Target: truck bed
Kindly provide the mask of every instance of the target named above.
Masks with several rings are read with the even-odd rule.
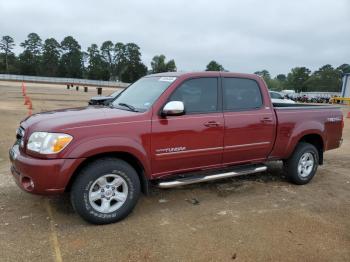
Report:
[[[337,109],[341,108],[339,106],[329,105],[310,104],[296,103],[291,104],[285,103],[273,103],[273,107],[276,109]]]
[[[287,158],[291,154],[295,144],[300,140],[300,138],[309,132],[319,135],[320,139],[319,138],[320,144],[323,140],[322,147],[322,151],[329,150],[339,147],[341,142],[343,116],[339,106],[310,104],[301,104],[298,103],[294,104],[273,104],[274,109],[276,116],[277,122],[276,137],[275,144],[280,146],[275,147],[270,156],[272,158],[277,158],[282,159]]]

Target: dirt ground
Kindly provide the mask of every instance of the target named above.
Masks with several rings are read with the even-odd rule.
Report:
[[[23,102],[20,83],[0,82],[0,257],[0,261],[255,261],[350,261],[350,119],[345,119],[344,142],[340,149],[330,151],[325,154],[325,162],[311,183],[304,186],[297,186],[288,183],[283,175],[280,163],[270,163],[268,171],[260,174],[167,190],[156,189],[149,197],[142,197],[133,213],[123,221],[112,225],[98,226],[87,224],[72,210],[68,196],[55,197],[49,198],[27,194],[19,189],[12,180],[9,169],[8,151],[15,139],[15,131],[21,119],[25,118],[29,112]],[[66,86],[37,84],[27,84],[27,91],[33,102],[33,113],[52,109],[81,106],[85,106],[90,97],[96,95],[96,88],[90,88],[88,94],[82,91],[66,90]],[[104,88],[104,94],[112,93],[113,89]],[[343,109],[346,116],[350,107]]]

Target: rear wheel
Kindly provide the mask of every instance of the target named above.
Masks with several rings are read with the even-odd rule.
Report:
[[[317,170],[319,161],[319,156],[318,151],[314,145],[304,142],[300,142],[297,146],[291,157],[284,162],[284,166],[287,174],[290,181],[296,184],[301,185],[306,184],[311,181]]]
[[[126,162],[122,160],[113,158],[104,158],[93,162],[84,168],[80,173],[77,179],[74,181],[71,192],[71,201],[74,208],[79,215],[88,222],[96,224],[106,224],[118,221],[126,217],[132,211],[136,204],[140,194],[140,182],[135,169]]]

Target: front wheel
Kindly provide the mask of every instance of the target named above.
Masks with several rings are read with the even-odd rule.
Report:
[[[285,170],[288,176],[289,180],[295,184],[301,185],[306,184],[311,181],[317,170],[319,161],[319,155],[318,151],[314,145],[304,142],[300,142],[297,146],[291,157],[284,162]]]
[[[104,158],[95,161],[88,165],[82,170],[73,184],[71,192],[71,201],[74,208],[79,215],[88,222],[95,224],[106,224],[118,221],[126,217],[132,211],[136,204],[140,194],[140,182],[135,169],[126,162],[122,160],[114,158]]]

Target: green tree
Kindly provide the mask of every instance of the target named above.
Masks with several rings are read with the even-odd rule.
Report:
[[[125,66],[121,75],[121,81],[130,83],[135,81],[147,74],[147,67],[142,63],[141,58],[140,47],[134,43],[127,43],[124,47],[125,53],[124,51],[125,57]]]
[[[60,58],[60,44],[53,38],[49,38],[47,39],[46,39],[43,45],[42,51],[41,68],[41,72],[43,76],[53,76],[51,77],[57,76]]]
[[[123,75],[125,75],[128,68],[127,48],[126,45],[120,42],[117,42],[114,47],[114,55],[115,71],[116,79],[122,81]]]
[[[285,74],[278,74],[276,77],[277,80],[281,82],[286,82],[287,78]]]
[[[7,36],[3,36],[0,41],[0,50],[2,51],[1,54],[3,55],[5,62],[5,72],[8,73],[9,73],[9,58],[14,56],[14,54],[12,51],[15,45],[14,42],[13,38],[11,36],[5,35]]]
[[[40,65],[42,46],[42,41],[38,34],[34,33],[30,33],[27,37],[27,38],[24,42],[19,45],[24,48],[24,50],[19,56],[20,70],[21,74],[28,75],[39,75],[40,73]]]
[[[108,41],[103,42],[100,49],[101,51],[101,56],[108,68],[109,78],[111,80],[115,80],[116,78],[116,64],[115,60],[116,56],[115,52],[116,50],[114,45],[112,41],[108,40]]]
[[[87,79],[88,77],[88,69],[87,67],[89,63],[89,55],[87,51],[83,51],[81,52],[82,56],[82,78]]]
[[[264,69],[265,70],[259,71],[254,72],[254,74],[258,75],[264,79],[266,81],[270,80],[271,79],[271,75],[270,75],[269,71]]]
[[[280,91],[284,89],[284,86],[285,82],[283,82],[277,79],[277,77],[276,77],[272,79],[271,79],[267,82],[265,83],[267,84],[269,89],[272,90],[276,91]]]
[[[24,50],[19,56],[19,70],[20,74],[27,75],[36,75],[37,73],[37,65],[38,63],[34,60],[33,56],[28,50]]]
[[[264,70],[254,72],[254,74],[258,75],[263,78],[265,82],[269,89],[274,90],[279,90],[281,89],[279,80],[275,79],[272,79],[270,74],[268,70],[264,69]]]
[[[313,73],[306,83],[307,85],[307,90],[310,91],[336,92],[339,92],[341,88],[341,72],[338,70],[333,68],[331,65],[328,64],[323,66]]]
[[[27,39],[22,43],[19,45],[22,47],[26,50],[30,51],[34,56],[39,56],[41,55],[42,47],[42,41],[39,35],[35,33],[30,33],[29,35],[28,33]]]
[[[224,67],[220,64],[213,60],[211,61],[210,61],[206,67],[206,70],[204,71],[225,71]]]
[[[62,56],[61,57],[59,67],[59,75],[65,77],[81,78],[83,74],[83,55],[81,49],[81,47],[77,41],[71,36],[66,36],[61,43]]]
[[[19,65],[18,60],[15,54],[13,53],[7,55],[7,58],[6,58],[5,53],[0,53],[0,73],[12,74],[16,74],[20,73],[19,70]],[[7,59],[7,66],[6,65],[6,61]],[[6,66],[7,68],[6,70]]]
[[[176,70],[176,65],[174,60],[173,59],[167,62],[165,61],[166,59],[167,58],[163,55],[155,56],[154,56],[151,62],[152,72],[152,73],[171,72],[175,72]]]
[[[176,72],[177,70],[176,64],[174,59],[172,59],[168,61],[166,65],[167,69],[167,72]]]
[[[284,89],[285,89],[286,81],[287,78],[286,75],[282,74],[278,74],[275,78],[268,79],[267,82],[271,90],[280,91]]]
[[[108,65],[103,59],[99,49],[97,45],[96,44],[92,44],[87,50],[89,64],[87,68],[87,75],[89,79],[102,80],[108,80],[109,78],[109,74]]]
[[[337,68],[337,69],[342,75],[346,73],[350,73],[350,65],[348,64],[343,64],[338,67]]]
[[[286,86],[290,89],[292,89],[299,93],[303,91],[303,92],[307,91],[307,82],[310,77],[310,74],[311,72],[308,68],[304,67],[296,67],[292,69],[291,70],[291,71],[287,76]]]
[[[155,73],[166,72],[165,56],[164,55],[160,55],[158,56],[154,56],[151,62],[152,73]]]

